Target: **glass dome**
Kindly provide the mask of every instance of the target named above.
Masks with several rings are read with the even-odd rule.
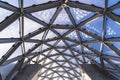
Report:
[[[106,71],[110,74],[119,79],[120,75],[119,73],[120,71],[120,32],[119,34],[120,28],[120,0],[30,0],[0,0],[0,68],[0,72],[4,80],[8,80],[12,78],[17,72],[19,72],[22,67],[28,64],[40,64],[45,67],[41,67],[41,71],[39,74],[39,80],[73,80],[71,79],[77,80],[81,80],[81,74],[79,68],[79,64],[95,64],[101,69]]]

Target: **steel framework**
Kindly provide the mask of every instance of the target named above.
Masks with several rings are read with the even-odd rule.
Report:
[[[73,80],[74,78],[77,80],[81,80],[81,74],[79,70],[78,72],[79,66],[79,64],[91,64],[89,63],[96,64],[103,72],[106,71],[108,75],[114,73],[116,78],[119,77],[120,69],[119,65],[113,61],[120,61],[120,50],[111,43],[114,42],[118,42],[120,41],[120,37],[115,37],[107,38],[105,37],[106,33],[106,31],[107,17],[108,17],[117,22],[120,23],[120,16],[112,12],[120,7],[120,2],[119,2],[112,6],[108,7],[108,0],[105,0],[105,6],[104,8],[93,5],[85,4],[78,1],[66,0],[61,0],[51,1],[44,3],[27,7],[24,7],[24,2],[23,0],[19,0],[19,7],[16,7],[13,5],[3,1],[0,1],[0,8],[6,9],[13,12],[10,16],[6,17],[1,23],[0,21],[0,31],[4,31],[8,26],[18,19],[19,19],[19,27],[20,34],[19,38],[0,38],[0,44],[7,43],[14,43],[12,47],[2,56],[0,60],[0,64],[1,66],[5,66],[10,64],[14,62],[16,62],[15,66],[13,68],[8,74],[5,80],[9,80],[26,65],[31,63],[36,64],[41,64],[41,71],[39,75],[40,79],[42,80],[46,79],[53,80],[53,79],[58,80],[62,80],[60,79],[67,80]],[[101,17],[103,18],[102,25],[102,36],[101,36],[83,28],[84,25],[91,22],[97,18],[99,18]],[[91,16],[78,24],[77,24],[71,11],[70,12],[70,8],[77,8],[82,10],[89,11],[94,13],[95,14]],[[48,23],[32,15],[32,13],[45,10],[52,9],[52,8],[56,8],[56,10],[54,14]],[[24,33],[24,25],[25,17],[43,26],[43,27],[36,30],[26,35]],[[53,24],[59,14],[64,8],[65,11],[69,18],[72,23],[72,25],[68,24],[64,25],[58,24]],[[104,46],[106,46],[116,53],[117,56],[110,55],[104,54],[103,50]],[[20,46],[22,50],[22,54],[15,57],[9,59],[9,58]],[[83,40],[83,37],[79,33],[83,33],[93,38],[93,40]],[[28,43],[34,43],[35,45],[33,46],[28,50],[25,49],[25,45],[26,41]],[[97,50],[89,45],[95,43],[100,43],[100,48],[101,49]],[[78,40],[75,39],[71,37],[66,36],[70,34],[74,31],[77,36]],[[47,35],[49,35],[49,31],[53,32],[53,33],[58,36],[56,37],[47,38]],[[44,32],[41,39],[33,39],[33,37]],[[66,29],[69,31],[67,31],[61,35],[56,29],[60,29],[62,30]],[[57,45],[62,41],[65,45]],[[100,59],[100,62],[96,61],[96,57]],[[78,51],[75,47],[78,47],[76,46],[80,46]],[[47,47],[49,48],[44,48],[43,45],[49,46]],[[89,51],[89,53],[85,52],[85,49]],[[71,45],[68,43],[69,42],[74,43]],[[37,48],[39,48],[39,51],[36,51]],[[49,42],[55,42],[53,43],[49,44],[51,43]],[[108,66],[105,65],[110,65],[110,67]],[[67,52],[69,49],[69,53]],[[61,59],[59,58],[62,57]]]

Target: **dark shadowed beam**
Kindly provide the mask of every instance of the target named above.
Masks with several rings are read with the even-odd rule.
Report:
[[[120,23],[120,16],[117,15],[112,12],[110,13],[108,13],[107,16],[111,18],[111,19]]]
[[[34,6],[24,8],[25,14],[31,13],[39,11],[53,8],[61,6],[62,2],[60,0],[58,1],[50,1],[47,3],[36,5],[32,5]]]
[[[5,21],[4,19],[0,24],[0,31],[1,31],[7,27],[16,20],[20,17],[20,15],[15,13],[13,13],[13,14],[6,18],[5,17]]]
[[[14,6],[9,4],[9,3],[1,1],[0,2],[0,7],[8,10],[13,12],[20,13],[17,7]]]
[[[90,5],[81,3],[77,1],[68,1],[68,3],[67,4],[71,7],[78,8],[89,11],[94,12],[96,12],[101,13],[103,10],[103,8],[98,7],[94,5]]]
[[[75,27],[72,25],[51,25],[51,28],[58,29],[73,29]]]
[[[120,42],[120,37],[113,37],[111,38],[107,38],[105,39],[105,43],[108,42]]]
[[[48,26],[48,24],[41,20],[35,17],[31,14],[25,14],[25,17],[29,18],[29,19],[34,21],[46,27]]]
[[[18,42],[22,40],[19,38],[0,38],[0,43],[7,43]]]

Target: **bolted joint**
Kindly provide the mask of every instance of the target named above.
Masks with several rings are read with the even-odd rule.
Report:
[[[68,7],[67,2],[68,4],[68,0],[65,0],[63,4],[62,3],[62,8]]]
[[[64,3],[63,5],[62,3],[62,8],[68,7],[68,5]]]

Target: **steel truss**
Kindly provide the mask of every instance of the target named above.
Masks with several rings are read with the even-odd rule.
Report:
[[[120,61],[120,54],[120,50],[114,46],[111,42],[118,42],[120,41],[120,37],[106,38],[105,37],[106,31],[105,33],[106,25],[106,21],[107,17],[108,17],[117,22],[120,23],[120,16],[113,13],[113,10],[120,8],[120,2],[119,2],[114,5],[110,7],[107,7],[108,3],[108,0],[105,0],[105,7],[103,8],[93,5],[84,4],[77,1],[67,0],[66,1],[62,0],[54,1],[50,1],[46,3],[31,6],[27,7],[23,7],[23,0],[19,0],[19,8],[6,2],[0,1],[0,7],[8,10],[13,12],[14,13],[7,17],[0,24],[0,31],[2,31],[6,28],[16,20],[18,19],[20,20],[21,34],[20,38],[0,38],[0,43],[11,43],[15,42],[15,44],[8,50],[6,54],[4,54],[0,60],[0,64],[1,66],[5,66],[12,63],[13,62],[17,61],[17,62],[11,71],[10,71],[5,80],[7,80],[11,79],[16,72],[19,72],[23,67],[31,62],[35,64],[41,64],[42,67],[39,76],[43,80],[46,78],[50,80],[52,80],[56,78],[58,80],[61,78],[64,80],[66,79],[73,80],[74,77],[78,80],[80,80],[81,73],[75,69],[79,68],[79,64],[85,64],[92,63],[96,64],[101,70],[106,71],[110,74],[117,71],[120,73],[120,67],[115,63],[111,60]],[[97,18],[101,17],[102,15],[103,16],[102,31],[102,36],[98,36],[97,34],[93,33],[82,28],[82,26],[88,23]],[[75,20],[70,10],[70,7],[75,8],[77,8],[95,13],[94,15],[83,21],[78,24],[76,24]],[[57,8],[49,23],[47,23],[35,17],[30,13],[32,13],[44,10],[50,9],[53,8]],[[43,25],[43,27],[30,33],[26,35],[24,35],[24,17],[26,17],[39,24]],[[60,11],[64,8],[69,18],[72,23],[72,25],[67,25],[53,24]],[[103,52],[103,46],[105,45],[108,47],[118,55],[119,55],[118,57],[114,56],[106,55]],[[22,46],[23,51],[22,55],[20,55],[10,59],[8,59],[16,50],[16,49],[21,46]],[[81,32],[95,39],[93,40],[89,40],[83,41],[80,32]],[[27,51],[24,49],[25,45],[23,44],[27,42],[31,43],[35,43],[35,45]],[[100,43],[100,49],[99,51],[89,46],[89,44],[93,44],[91,43]],[[72,39],[72,38],[66,36],[73,32],[74,31],[75,31],[79,40]],[[57,37],[49,38],[45,37],[48,35],[48,31],[52,31],[53,33],[57,35]],[[54,29],[67,29],[69,30],[62,35]],[[33,39],[31,38],[41,33],[44,32],[44,34],[40,40],[38,39]],[[114,70],[106,68],[105,66],[105,61],[111,66],[115,69]],[[63,43],[67,46],[60,46],[56,45],[61,41],[63,41]],[[85,53],[82,49],[85,48],[92,52],[90,53]],[[39,47],[41,48],[39,52],[32,52]],[[80,51],[75,48],[73,48],[77,46],[81,46],[81,47]],[[74,44],[72,45],[68,45],[67,41],[73,42]],[[99,63],[94,59],[96,58],[100,58],[100,63]],[[43,45],[46,45],[50,48],[43,49]],[[61,60],[57,59],[61,56],[64,58]],[[55,41],[55,43],[51,44],[48,43],[52,41]],[[53,49],[57,53],[52,54]],[[52,66],[55,62],[58,66]],[[69,52],[71,53],[66,53],[67,50],[71,51]],[[59,51],[59,49],[63,49],[63,51]],[[50,62],[46,63],[47,60],[51,61]],[[41,71],[45,68],[44,72]],[[43,58],[39,57],[43,55]],[[34,58],[38,58],[35,61]],[[67,76],[64,75],[65,72]],[[78,54],[76,56],[75,52],[76,53]],[[70,57],[69,59],[66,57]],[[68,64],[67,66],[64,64]],[[61,71],[58,69],[62,69]],[[57,74],[57,76],[53,75]],[[81,58],[78,57],[81,56]],[[74,60],[74,62],[71,61]],[[72,71],[73,73],[70,72]]]

